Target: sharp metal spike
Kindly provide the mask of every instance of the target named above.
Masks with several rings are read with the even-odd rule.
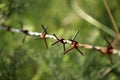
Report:
[[[55,36],[58,41],[59,39],[54,33],[53,36]]]
[[[47,50],[48,48],[47,42],[45,37],[44,40]]]
[[[45,26],[41,24],[42,28],[43,28],[42,37],[40,38],[44,39],[44,42],[47,49],[48,49],[47,40],[46,42],[46,37],[45,37],[47,33],[46,27],[43,27]]]
[[[57,41],[51,44],[51,45],[55,45],[56,43],[60,42],[60,40],[54,33],[53,36],[55,36],[57,40]]]
[[[108,54],[108,58],[109,58],[111,64],[113,64],[112,58],[110,54]]]
[[[80,30],[76,31],[75,35],[73,36],[72,40],[76,40],[75,39],[79,32],[79,31]]]
[[[110,42],[104,35],[104,38],[108,45],[107,46],[108,49],[106,50],[108,50],[107,53],[108,51],[107,55],[111,64],[113,64],[112,58],[110,53],[109,50],[111,50],[113,48],[111,44],[113,42],[113,38]]]
[[[42,32],[45,33],[43,32],[47,33],[46,29],[48,28],[43,26],[45,25],[41,25],[44,31]]]
[[[65,44],[63,44],[63,49],[65,52]]]
[[[24,30],[23,27],[23,22],[21,21],[19,21],[21,29],[21,30],[24,34],[24,36],[22,42],[23,43],[24,43],[26,38],[26,34],[28,31],[29,30]]]
[[[61,42],[63,45],[63,49],[65,52],[65,44],[66,44],[63,40],[65,39],[60,39],[54,34],[52,34],[56,37],[57,41],[51,44],[54,45],[59,42]]]
[[[108,40],[104,35],[104,37],[105,41],[109,44],[106,46],[111,47],[113,46],[111,44],[113,40],[109,41]]]
[[[111,44],[105,36],[104,37],[105,41],[109,44]]]
[[[24,44],[26,37],[26,35],[25,34],[22,41]]]
[[[83,57],[83,53],[77,48],[76,49]]]
[[[57,41],[53,43],[50,45],[54,45],[60,41]]]
[[[73,49],[75,48],[73,47],[69,49],[64,52],[64,56],[66,54]]]

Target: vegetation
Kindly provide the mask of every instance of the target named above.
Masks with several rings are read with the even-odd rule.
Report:
[[[49,34],[55,33],[59,37],[67,39],[71,39],[76,31],[79,30],[79,34],[76,38],[77,41],[84,44],[88,44],[102,46],[106,46],[107,44],[102,36],[105,35],[109,40],[114,39],[112,44],[115,49],[120,49],[119,42],[120,38],[119,37],[119,25],[120,19],[119,20],[120,13],[119,6],[120,0],[95,0],[97,1],[91,0],[49,0],[51,1],[45,0],[0,0],[0,25],[4,24],[11,27],[21,29],[21,25],[25,29],[32,31],[38,32],[42,32],[41,24],[47,26],[47,30]],[[31,37],[27,36],[24,43],[22,41],[25,35],[17,33],[11,33],[6,31],[0,30],[0,80],[119,80],[120,66],[120,55],[112,55],[113,63],[115,63],[111,65],[106,55],[104,55],[97,51],[88,49],[80,48],[84,55],[82,57],[76,50],[72,50],[72,51],[65,55],[64,56],[63,47],[61,44],[51,45],[56,40],[51,39],[47,39],[48,44],[49,48],[48,49],[44,46],[44,42],[40,39],[41,40],[35,40],[35,37]],[[112,15],[108,14],[108,12],[104,3],[108,4],[108,8],[110,9]],[[98,22],[100,24],[97,24],[91,20],[91,18]],[[79,10],[86,12],[84,13],[79,13]],[[66,45],[66,49],[68,49],[70,45]],[[86,14],[92,18],[86,17],[85,13]]]

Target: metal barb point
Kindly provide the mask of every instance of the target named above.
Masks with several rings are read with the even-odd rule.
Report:
[[[81,55],[83,55],[82,51],[81,51],[78,49],[79,45],[78,47],[78,42],[74,41],[73,40],[71,46],[72,44],[72,48],[71,48],[67,50],[66,50],[64,54],[68,54],[66,53],[72,50],[72,49],[76,49]]]
[[[41,35],[37,38],[35,40],[43,39],[46,47],[48,50],[48,45],[46,40],[46,36],[45,38],[46,34],[48,34],[46,28],[45,29],[44,25],[41,25],[43,29],[43,31]]]
[[[107,43],[107,49],[106,53],[108,57],[111,64],[113,64],[112,58],[111,55],[111,49],[113,49],[113,46],[111,44],[113,40],[109,41],[104,35],[104,38]]]
[[[108,57],[111,64],[113,64],[113,62],[112,58],[110,54],[108,54]]]
[[[76,50],[83,56],[83,54],[76,46]]]
[[[46,31],[47,27],[46,27],[42,24],[43,25],[41,25],[44,31],[42,32],[45,33],[47,34],[47,29]]]
[[[72,40],[76,40],[75,39],[79,32],[79,31],[78,29],[72,39]]]
[[[23,26],[23,24],[20,20],[19,24],[20,23],[21,30],[24,34],[24,36],[22,42],[24,43],[26,38],[26,34],[27,36],[29,31],[25,29],[24,31]]]
[[[104,35],[104,38],[107,43],[107,47],[112,48],[113,48],[111,44],[113,42],[113,38],[110,42]]]
[[[45,37],[44,40],[47,50],[48,49],[48,45]]]
[[[55,36],[57,40],[57,41],[51,44],[52,45],[54,45],[58,43],[59,42],[61,42],[63,45],[63,49],[65,52],[65,47],[66,41],[65,43],[63,38],[59,39],[54,33],[53,36]]]
[[[25,34],[22,41],[23,44],[25,42],[26,36]]]
[[[82,55],[84,54],[78,49],[79,45],[77,44],[80,44],[76,41],[75,40],[76,36],[78,35],[79,31],[77,31],[73,37],[72,40],[69,41],[73,42],[71,44],[72,47],[64,52],[64,54],[66,54],[73,49],[75,49]]]
[[[66,54],[73,49],[75,48],[73,47],[69,49],[64,52],[64,56]]]
[[[44,41],[46,47],[48,50],[48,45],[46,39],[46,37],[45,37],[47,33],[47,29],[46,31],[47,28],[43,26],[45,25],[41,25],[43,29],[42,35],[40,36]]]

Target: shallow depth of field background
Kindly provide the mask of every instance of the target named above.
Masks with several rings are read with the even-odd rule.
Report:
[[[35,37],[31,37],[27,36],[25,41],[26,42],[22,43],[22,40],[24,36],[23,34],[16,33],[12,33],[0,30],[0,80],[119,80],[120,78],[120,64],[119,59],[120,61],[120,56],[116,55],[112,55],[113,60],[114,64],[112,66],[110,63],[108,57],[95,50],[91,50],[82,48],[79,49],[84,53],[84,56],[82,56],[75,50],[70,51],[67,55],[64,55],[63,48],[62,44],[57,44],[53,46],[51,44],[56,41],[52,39],[47,39],[48,44],[49,48],[47,50],[46,48],[43,40],[35,40]],[[107,36],[108,39],[114,38],[108,34],[100,29],[97,28],[93,25],[88,22],[87,22],[76,14],[73,8],[74,1],[75,2],[79,3],[79,7],[91,16],[96,19],[101,23],[105,25],[114,31],[114,29],[111,21],[104,5],[103,0],[0,0],[0,20],[4,19],[2,18],[3,15],[9,14],[3,23],[7,25],[9,25],[15,28],[21,29],[20,24],[21,21],[23,24],[23,28],[31,31],[42,32],[41,24],[47,26],[47,30],[49,34],[55,33],[57,35],[61,38],[70,39],[73,37],[74,33],[78,30],[80,31],[78,36],[77,36],[76,40],[81,43],[86,44],[102,46],[106,46],[107,45],[103,37],[103,35]],[[120,0],[106,0],[108,3],[109,7],[116,22],[119,29],[120,23]],[[119,42],[117,44],[113,44],[115,48],[119,49],[120,47],[118,46]],[[69,45],[66,45],[66,49],[70,49]]]

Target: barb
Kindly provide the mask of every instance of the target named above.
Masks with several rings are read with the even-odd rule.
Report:
[[[106,48],[108,49],[105,49],[104,54],[108,54],[107,55],[109,59],[111,64],[113,64],[112,57],[111,56],[112,52],[111,51],[113,48],[111,44],[113,40],[112,39],[110,43],[107,38],[104,36],[104,38],[107,43],[107,47]]]
[[[78,35],[79,31],[77,31],[73,37],[72,40],[69,41],[73,42],[71,44],[71,48],[65,51],[64,54],[66,54],[70,51],[75,48],[82,56],[84,54],[78,49],[79,45],[77,44],[80,44],[76,41],[75,40],[76,36]]]
[[[44,31],[43,31],[41,36],[39,36],[43,39],[47,49],[48,49],[48,45],[46,40],[46,36],[45,38],[46,34],[48,34],[46,30],[48,28],[43,26],[45,25],[41,25]]]
[[[76,31],[75,35],[73,36],[72,40],[76,40],[75,39],[79,32],[79,31],[80,30]]]
[[[46,35],[48,34],[46,29],[48,28],[43,26],[45,25],[41,25],[43,29],[43,32],[41,34],[36,40],[41,39],[39,38],[43,39],[46,47],[48,50],[48,45],[46,39]]]
[[[13,33],[12,31],[12,27],[10,26],[8,26],[3,24],[1,25],[4,26],[4,29],[7,29],[5,30]]]
[[[23,28],[23,24],[24,23],[20,22],[21,31],[24,33],[24,37],[23,37],[22,41],[24,44],[26,37],[26,35],[29,35],[28,32],[29,31]]]
[[[57,40],[56,42],[52,43],[52,45],[54,45],[59,42],[61,42],[63,45],[63,49],[65,52],[65,46],[66,42],[63,41],[66,40],[62,38],[58,38],[54,33],[53,36],[55,36]]]
[[[76,41],[75,40],[76,36],[77,37],[79,31],[77,31],[72,39],[73,40],[66,40],[63,38],[58,38],[55,34],[51,35],[48,34],[46,30],[46,28],[42,28],[45,30],[41,33],[37,32],[32,32],[28,30],[22,30],[24,29],[20,30],[22,29],[16,29],[9,26],[1,25],[0,28],[1,30],[8,31],[14,33],[18,33],[25,34],[27,36],[31,36],[38,37],[43,39],[50,38],[56,40],[58,40],[51,45],[53,45],[59,42],[60,42],[65,45],[66,44],[70,44],[71,46],[71,48],[65,51],[64,54],[65,54],[74,49],[75,49],[82,55],[84,54],[78,49],[79,47],[82,48],[89,49],[93,49],[99,51],[104,54],[107,54],[108,56],[112,54],[116,54],[120,56],[120,50],[114,49],[111,44],[111,42],[110,42],[106,39],[105,39],[108,44],[106,47],[95,46],[87,44],[82,44]]]

